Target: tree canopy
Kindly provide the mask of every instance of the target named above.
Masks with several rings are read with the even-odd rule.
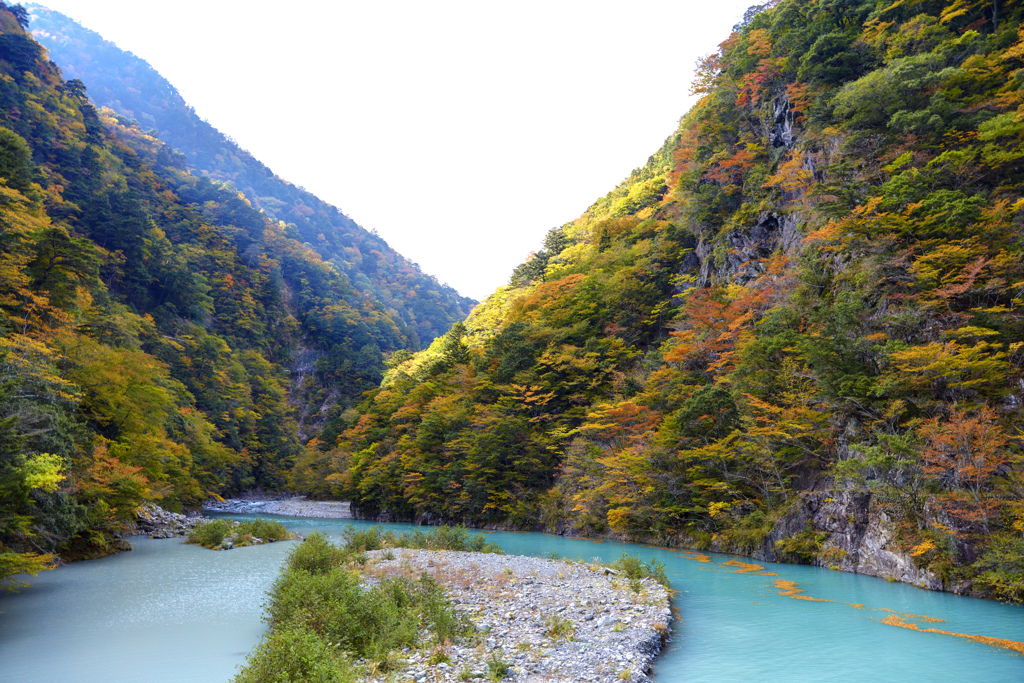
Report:
[[[303,477],[317,493],[350,497],[367,513],[506,524],[622,534],[840,566],[846,560],[824,530],[808,532],[812,548],[787,538],[786,523],[809,490],[870,493],[874,509],[893,521],[894,546],[951,584],[970,578],[979,590],[1009,599],[1024,599],[1024,579],[1007,558],[1023,563],[1020,447],[1021,363],[1024,352],[1020,130],[1024,29],[1020,4],[925,1],[887,3],[780,0],[753,8],[717,51],[698,62],[694,91],[704,96],[651,159],[577,219],[550,232],[543,246],[455,333],[385,372],[383,385],[333,425],[331,437],[301,459]]]

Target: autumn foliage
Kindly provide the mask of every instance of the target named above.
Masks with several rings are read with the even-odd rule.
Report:
[[[186,173],[168,147],[121,114],[94,107],[81,80],[68,80],[5,5],[0,5],[0,228],[0,585],[7,586],[15,573],[36,573],[62,559],[99,556],[124,546],[116,537],[130,527],[141,501],[154,501],[171,510],[199,507],[206,498],[258,487],[285,488],[295,459],[304,454],[297,421],[330,403],[341,413],[380,381],[385,353],[420,345],[412,328],[352,285],[337,269],[291,235],[288,226],[256,210],[245,195],[229,185]],[[289,372],[300,348],[307,354],[304,375],[293,387]],[[386,261],[388,254],[367,250],[369,256]]]
[[[484,304],[417,355],[400,352],[403,330],[279,226],[256,215],[237,193],[163,170],[148,142],[122,122],[90,112],[69,83],[55,100],[65,140],[30,151],[50,176],[45,187],[10,172],[0,209],[8,217],[0,234],[5,373],[88,429],[89,439],[7,449],[20,454],[61,453],[66,490],[103,500],[109,527],[134,495],[184,503],[213,490],[264,483],[352,500],[366,515],[618,534],[852,568],[854,560],[830,544],[836,529],[804,525],[804,502],[865,500],[871,522],[886,527],[889,546],[948,584],[1011,600],[1024,600],[1024,471],[1020,451],[1024,342],[1022,233],[1024,8],[971,2],[781,2],[753,8],[715,53],[700,61],[693,90],[702,97],[651,159],[575,220],[550,230],[541,248]],[[323,353],[290,394],[323,400],[332,391],[346,396],[304,448],[294,437],[279,369],[300,335]],[[43,160],[112,136],[111,166],[87,176]],[[41,492],[24,488],[30,468],[23,454],[8,470],[20,484],[19,513],[29,517]],[[51,415],[9,411],[16,440]],[[39,87],[10,70],[4,88],[35,98]],[[120,174],[141,190],[90,184]],[[92,243],[92,256],[72,260],[74,239]],[[155,277],[134,263],[170,264]],[[7,121],[25,145],[34,132]],[[146,407],[133,412],[117,396]],[[866,524],[852,511],[844,524]]]
[[[1019,440],[1021,363],[1024,359],[1021,167],[1019,96],[1013,75],[1024,65],[1020,8],[995,12],[985,3],[810,3],[785,0],[752,9],[718,51],[699,61],[692,91],[703,97],[649,161],[576,220],[550,232],[544,248],[465,322],[466,360],[445,367],[435,362],[441,345],[392,369],[323,454],[343,464],[323,493],[349,496],[370,513],[568,528],[588,533],[610,531],[734,551],[776,553],[767,535],[785,533],[788,516],[809,489],[869,497],[872,515],[885,512],[893,533],[892,547],[947,581],[980,576],[978,586],[1010,599],[1024,598],[1024,580],[1007,567],[1024,561]],[[803,529],[777,546],[787,557],[827,564],[849,561],[827,550],[828,529]]]

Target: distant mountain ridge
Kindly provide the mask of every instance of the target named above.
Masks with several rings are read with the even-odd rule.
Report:
[[[335,207],[275,175],[268,167],[196,114],[171,83],[144,61],[62,14],[39,5],[29,5],[31,33],[49,52],[68,80],[79,79],[87,86],[89,96],[97,105],[115,110],[128,123],[135,123],[182,153],[180,158],[167,160],[218,181],[230,183],[265,214],[285,224],[286,234],[315,250],[347,277],[354,287],[393,315],[414,350],[446,332],[454,322],[464,319],[476,302],[419,270],[417,265],[391,248],[382,238],[362,228]]]

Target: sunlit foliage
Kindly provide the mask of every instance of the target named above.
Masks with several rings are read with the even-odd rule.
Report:
[[[318,446],[332,494],[349,496],[367,512],[566,528],[587,532],[616,532],[732,550],[775,552],[766,539],[807,488],[864,491],[894,525],[894,546],[948,582],[978,576],[997,595],[1020,600],[1021,461],[1019,447],[1024,351],[1021,166],[1020,129],[1024,32],[1019,4],[959,2],[781,2],[753,8],[714,54],[700,60],[693,91],[704,96],[650,160],[575,221],[550,232],[544,245],[464,326],[465,357],[441,364],[440,346],[390,369],[383,385],[337,425],[336,439]],[[804,529],[778,547],[805,561],[821,561],[824,530]]]

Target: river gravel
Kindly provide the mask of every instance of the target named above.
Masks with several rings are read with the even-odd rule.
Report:
[[[401,574],[416,577],[426,572],[444,586],[456,609],[469,615],[479,635],[472,643],[459,642],[445,647],[405,652],[398,674],[376,676],[371,681],[414,681],[420,683],[487,678],[490,661],[503,660],[509,667],[507,680],[528,682],[555,681],[647,681],[651,663],[670,635],[672,620],[667,589],[650,579],[642,579],[638,585],[602,566],[528,557],[461,552],[394,549],[367,553],[372,559],[365,570],[369,579]],[[570,622],[563,637],[550,634],[551,622]]]
[[[221,501],[207,501],[203,507],[204,511],[243,514],[267,514],[327,519],[353,519],[349,501],[321,501],[309,500],[302,496],[277,498],[249,498],[229,499]]]

